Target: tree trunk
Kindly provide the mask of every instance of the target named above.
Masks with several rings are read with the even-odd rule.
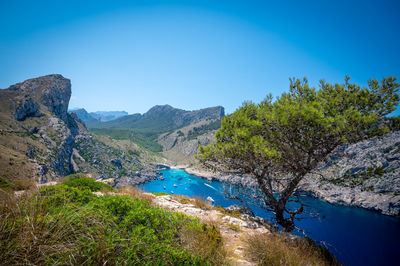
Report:
[[[293,231],[295,229],[294,222],[292,218],[285,218],[284,215],[284,210],[280,208],[276,208],[275,211],[276,219],[277,223],[283,227],[284,229],[284,231],[289,232]]]

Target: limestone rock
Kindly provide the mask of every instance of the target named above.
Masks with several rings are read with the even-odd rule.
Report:
[[[30,98],[26,100],[16,109],[14,119],[18,121],[22,121],[26,119],[28,117],[39,117],[43,115],[39,112],[40,106]]]

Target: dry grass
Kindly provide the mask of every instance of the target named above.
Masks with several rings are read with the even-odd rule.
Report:
[[[201,257],[205,258],[213,265],[229,265],[228,256],[221,234],[217,225],[215,222],[209,221],[203,225],[203,233],[193,229],[189,228],[184,228],[181,232],[179,237],[181,242],[181,245],[192,254],[200,255]]]
[[[148,193],[146,193],[138,188],[130,186],[125,186],[127,187],[123,187],[118,190],[119,194],[126,195],[132,197],[133,199],[137,198],[140,199],[145,200],[151,204],[153,203],[154,197],[152,194]]]
[[[221,206],[216,206],[212,207],[213,209],[218,211],[222,213],[225,216],[229,216],[234,217],[240,219],[242,219],[242,213],[241,213],[238,211],[228,210],[224,208]]]
[[[202,199],[198,197],[191,198],[187,196],[181,195],[171,195],[172,197],[180,203],[183,204],[191,204],[201,209],[206,210],[212,210],[213,208],[209,203]]]
[[[73,255],[77,253],[77,242],[88,234],[85,229],[73,226],[82,221],[86,217],[81,212],[71,212],[50,216],[40,203],[40,196],[34,195],[34,191],[30,191],[25,193],[19,197],[15,197],[13,193],[7,193],[1,190],[0,195],[0,260],[3,265],[32,265],[57,264],[58,260],[67,256],[73,256],[70,258],[71,264],[77,263],[85,258],[78,258]],[[98,223],[99,221],[86,215],[87,220]]]
[[[332,254],[325,248],[316,245],[311,239],[303,238],[298,238],[292,239],[287,236],[280,233],[275,233],[273,234],[249,235],[244,240],[246,254],[261,265],[340,265]]]

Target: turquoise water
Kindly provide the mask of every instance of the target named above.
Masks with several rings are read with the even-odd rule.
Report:
[[[301,197],[301,201],[309,206],[307,211],[320,214],[316,217],[312,217],[309,214],[301,216],[302,219],[296,222],[296,226],[306,231],[308,236],[315,240],[323,242],[335,255],[339,260],[346,265],[400,265],[400,219],[386,216],[373,212],[358,208],[333,205],[311,197]],[[190,196],[197,196],[205,199],[209,196],[215,200],[215,205],[219,205],[225,207],[235,204],[240,204],[236,201],[224,198],[224,192],[223,183],[216,181],[209,182],[205,180],[189,174],[180,169],[171,169],[161,171],[165,180],[155,180],[138,186],[148,192],[164,192]],[[273,217],[262,209],[251,204],[250,206],[256,215],[268,219]],[[294,232],[300,235],[300,232]]]

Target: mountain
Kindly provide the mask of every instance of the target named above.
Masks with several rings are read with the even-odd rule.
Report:
[[[0,90],[0,129],[1,133],[0,140],[0,146],[2,177],[12,179],[33,175],[44,180],[52,176],[62,176],[74,172],[73,165],[71,160],[75,138],[86,130],[74,114],[67,114],[68,105],[71,94],[71,81],[60,75],[49,75],[29,80],[13,85],[6,89]]]
[[[125,111],[98,111],[89,113],[83,108],[76,108],[78,109],[69,110],[70,113],[74,113],[89,127],[96,127],[96,125],[100,122],[105,122],[117,119],[118,118],[128,115],[129,114]]]
[[[79,108],[81,109],[76,109],[69,112],[75,113],[79,119],[81,119],[88,127],[88,124],[99,123],[100,121],[87,112],[84,108]]]
[[[188,111],[176,108],[169,105],[156,105],[142,115],[136,114],[130,115],[116,119],[115,120],[103,123],[98,127],[103,128],[119,128],[132,129],[149,130],[161,132],[165,132],[186,126],[204,120],[219,119],[224,116],[224,108],[221,106],[213,107],[192,111]]]
[[[98,111],[94,112],[91,112],[90,115],[94,118],[102,122],[105,122],[113,120],[118,118],[124,116],[128,115],[128,112],[124,111]]]
[[[197,151],[200,145],[207,145],[215,141],[215,136],[216,130],[220,128],[221,124],[221,119],[214,119],[210,120],[204,120],[179,129],[172,132],[161,134],[156,141],[164,148],[162,154],[169,160],[171,164],[178,165],[192,165],[198,164],[194,157],[197,153]]]
[[[60,75],[54,74],[27,80],[0,91],[0,187],[7,186],[17,190],[22,189],[33,181],[46,182],[76,172],[86,172],[98,177],[107,178],[120,178],[129,176],[133,181],[142,180],[147,177],[154,178],[153,173],[139,175],[138,170],[144,170],[151,164],[146,161],[148,157],[143,149],[132,143],[125,143],[90,134],[77,114],[84,118],[90,119],[90,115],[83,109],[68,114],[68,106],[71,95],[71,81]],[[141,158],[137,155],[141,153]]]
[[[224,115],[224,108],[221,106],[211,107],[193,111],[188,111],[176,108],[169,105],[156,105],[142,115],[140,114],[134,114],[121,117],[112,121],[89,125],[90,130],[96,134],[107,135],[115,139],[128,139],[140,145],[153,152],[160,152],[165,149],[165,148],[162,142],[158,141],[160,136],[167,133],[172,133],[173,131],[199,123],[210,123],[213,121],[221,119]]]

